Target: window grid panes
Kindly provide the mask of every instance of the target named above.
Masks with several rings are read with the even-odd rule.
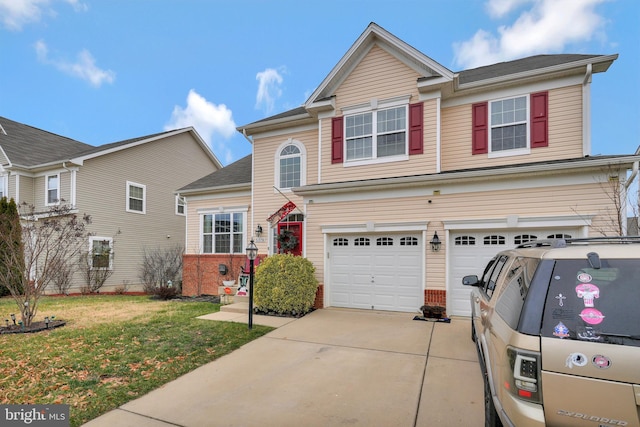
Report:
[[[203,215],[203,238],[202,236],[203,253],[240,253],[244,252],[243,243],[244,229],[242,213],[222,213],[220,214],[209,214]]]
[[[94,239],[92,242],[92,268],[99,268],[104,269],[110,267],[111,245],[110,240],[104,239]]]
[[[524,234],[524,235],[515,236],[514,239],[514,244],[517,245],[523,244],[537,239],[537,236],[533,235]]]
[[[526,96],[513,98],[491,102],[491,151],[499,151],[523,148],[527,148],[527,105]]]
[[[377,238],[376,242],[377,246],[392,246],[393,244],[393,238],[389,237],[379,237],[381,238]]]
[[[403,246],[417,246],[418,244],[418,239],[415,237],[402,237],[400,240],[400,245]]]
[[[362,160],[406,154],[406,145],[407,113],[406,106],[402,106],[353,115],[345,117],[346,160]]]
[[[59,202],[59,178],[56,174],[52,176],[47,176],[47,204],[53,204]]]
[[[460,237],[456,237],[454,241],[454,245],[459,246],[474,246],[476,241],[475,237],[471,236],[458,236]]]
[[[344,238],[335,238],[333,241],[333,246],[348,246],[348,239]]]
[[[141,212],[145,211],[144,210],[144,189],[141,187],[133,185],[129,185],[129,210]]]
[[[361,237],[359,238],[354,239],[354,246],[370,246],[370,239],[368,238]]]
[[[504,236],[496,235],[492,235],[490,236],[485,236],[484,239],[484,245],[504,245],[506,241],[505,237]]]

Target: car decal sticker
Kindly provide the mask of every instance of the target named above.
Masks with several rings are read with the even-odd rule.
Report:
[[[580,367],[585,367],[588,361],[587,356],[581,353],[572,353],[567,357],[566,362],[566,366],[571,369],[574,365]]]
[[[588,283],[592,281],[592,276],[587,273],[581,273],[577,275],[577,280],[583,283]]]
[[[587,283],[588,283],[593,280],[593,277],[588,273],[582,273],[578,274],[578,282]]]
[[[600,341],[601,339],[597,332],[593,327],[588,326],[586,327],[578,327],[577,335],[579,339],[583,340],[592,341]]]
[[[594,299],[599,298],[599,288],[595,285],[588,283],[584,283],[579,285],[575,288],[578,298],[582,298],[584,302],[584,307],[594,307]]]
[[[596,325],[601,323],[605,317],[600,311],[594,308],[585,308],[580,314],[581,319],[590,325]]]
[[[569,329],[561,322],[559,322],[554,328],[554,330],[553,335],[558,337],[562,339],[569,336]]]
[[[593,356],[592,361],[593,365],[600,369],[606,369],[610,367],[611,365],[611,361],[608,357],[601,355],[597,355]]]
[[[566,300],[564,299],[568,298],[561,293],[559,295],[555,297],[559,302],[559,306],[562,307],[564,304],[563,300]]]

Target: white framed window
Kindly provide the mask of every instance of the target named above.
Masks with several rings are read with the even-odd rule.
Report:
[[[91,269],[113,269],[113,239],[109,237],[91,236],[89,238],[89,261]]]
[[[275,161],[275,184],[276,188],[289,192],[291,188],[301,186],[306,184],[306,150],[304,144],[291,138],[279,146],[276,152]]]
[[[176,195],[176,209],[175,213],[178,215],[182,215],[182,216],[186,215],[186,199],[180,195]]]
[[[60,174],[56,174],[52,175],[45,175],[45,197],[46,205],[55,205],[59,204],[60,200]]]
[[[245,236],[246,212],[223,212],[221,213],[205,213],[201,214],[201,243],[202,253],[244,253],[245,249]]]
[[[489,104],[490,130],[490,153],[494,153],[505,152],[505,154],[513,155],[518,151],[525,153],[529,153],[529,97],[526,95],[490,101]]]
[[[126,186],[126,211],[130,212],[146,214],[146,187],[145,185],[127,181]]]
[[[6,175],[0,175],[0,198],[5,197],[9,198],[8,197],[8,180]]]
[[[345,156],[346,162],[374,160],[400,156],[404,157],[408,155],[408,104],[392,106],[388,108],[381,108],[349,115],[345,115]]]

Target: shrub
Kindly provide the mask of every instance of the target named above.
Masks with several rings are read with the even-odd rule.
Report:
[[[314,303],[318,282],[314,274],[316,269],[311,262],[305,258],[288,254],[277,254],[265,258],[256,269],[254,280],[254,305],[259,312],[298,316],[303,315],[311,311]]]

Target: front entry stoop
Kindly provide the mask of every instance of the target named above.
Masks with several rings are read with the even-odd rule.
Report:
[[[230,297],[232,303],[230,304],[223,305],[219,308],[221,312],[244,313],[248,313],[249,307],[249,296],[242,296],[234,295]]]

